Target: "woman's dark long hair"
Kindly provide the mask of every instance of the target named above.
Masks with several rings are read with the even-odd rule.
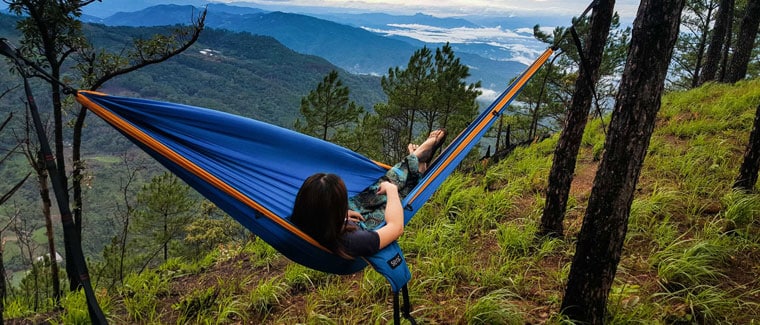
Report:
[[[304,181],[296,197],[293,212],[291,216],[291,222],[326,248],[343,257],[350,257],[345,252],[340,241],[341,235],[346,231],[354,230],[354,227],[347,227],[346,219],[348,208],[348,199],[346,187],[341,178],[334,174],[318,173],[311,176]]]

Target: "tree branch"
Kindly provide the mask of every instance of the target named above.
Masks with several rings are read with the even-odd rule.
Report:
[[[146,57],[144,52],[145,48],[141,46],[139,39],[136,43],[136,54],[138,54],[140,58],[136,63],[130,66],[112,71],[96,79],[89,89],[91,90],[95,90],[102,86],[107,81],[117,76],[129,73],[149,65],[159,63],[167,60],[172,57],[181,53],[187,49],[197,41],[203,28],[207,11],[204,9],[203,11],[193,23],[192,26],[193,31],[191,37],[181,46],[169,51],[150,54]]]

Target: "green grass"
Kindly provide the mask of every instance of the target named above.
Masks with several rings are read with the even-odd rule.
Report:
[[[741,82],[734,86],[710,84],[696,90],[666,95],[632,203],[628,230],[618,270],[607,303],[609,324],[760,324],[760,195],[734,192],[731,188],[739,167],[756,107],[760,102],[760,80]],[[425,324],[570,324],[559,312],[588,195],[586,191],[570,192],[564,239],[536,239],[553,151],[558,140],[556,136],[526,148],[520,148],[498,164],[472,172],[452,174],[408,225],[400,241],[413,276],[409,285],[414,317]],[[110,313],[123,308],[124,313],[109,316],[116,323],[160,323],[158,304],[174,299],[173,320],[197,323],[326,324],[387,324],[392,322],[391,293],[385,278],[369,268],[355,275],[339,276],[311,270],[289,261],[260,239],[222,247],[199,261],[170,260],[160,268],[129,276],[108,302]],[[603,152],[602,122],[589,120],[579,156],[579,167],[594,167]],[[6,316],[22,317],[30,311],[11,298],[6,305]],[[170,285],[180,279],[197,285],[182,291]],[[71,321],[76,323],[80,317],[71,312]]]

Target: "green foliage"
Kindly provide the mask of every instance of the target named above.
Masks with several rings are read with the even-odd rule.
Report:
[[[760,225],[757,224],[756,216],[760,215],[760,196],[755,193],[745,193],[741,191],[732,191],[724,196],[722,200],[724,207],[723,212],[723,217],[728,223],[723,229],[730,232],[735,232],[746,235],[757,234],[760,229]]]
[[[256,315],[264,316],[280,303],[287,293],[289,287],[278,277],[271,278],[259,281],[254,290],[251,291],[249,297],[250,308]]]
[[[381,85],[388,98],[387,103],[376,104],[374,108],[382,122],[381,129],[383,144],[383,152],[389,161],[400,161],[407,153],[407,144],[413,142],[416,133],[421,130],[424,135],[436,128],[447,128],[450,134],[457,134],[476,116],[478,107],[475,99],[481,92],[475,88],[481,87],[479,83],[467,85],[464,81],[469,75],[469,68],[461,63],[455,55],[449,43],[436,50],[435,54],[426,47],[419,49],[411,56],[405,70],[398,67],[389,69],[388,75],[382,77]]]
[[[347,127],[356,121],[363,109],[363,108],[356,105],[354,101],[349,101],[349,88],[339,79],[337,70],[333,70],[305,97],[301,99],[300,111],[305,120],[302,124],[301,120],[296,120],[294,128],[298,131],[328,141],[333,140],[339,129]]]
[[[294,263],[287,266],[285,269],[282,280],[292,290],[296,292],[303,292],[312,290],[324,283],[330,278],[330,274],[319,271]]]
[[[169,293],[169,288],[168,279],[161,276],[157,272],[151,271],[147,271],[140,274],[130,274],[125,278],[123,286],[119,288],[119,293],[123,299],[123,303],[128,315],[129,319],[136,322],[149,323],[156,321],[160,316],[157,309],[157,300],[165,296]]]
[[[209,288],[198,289],[181,298],[180,301],[172,306],[173,309],[178,311],[180,315],[177,322],[178,324],[191,323],[198,323],[202,320],[208,318],[216,303],[219,293],[218,289],[213,287],[207,287]]]
[[[513,131],[518,135],[518,139],[531,139],[545,132],[553,132],[566,123],[563,108],[570,105],[572,93],[581,63],[579,52],[570,34],[569,27],[557,27],[550,33],[543,32],[539,25],[535,25],[533,34],[535,38],[542,42],[555,46],[560,50],[556,51],[561,54],[543,67],[517,98],[523,105],[515,105],[511,109],[516,112],[519,119],[513,126]],[[610,108],[608,104],[617,92],[616,78],[621,72],[628,54],[628,44],[630,40],[631,27],[621,28],[619,16],[616,12],[613,16],[599,71],[600,76],[595,87],[596,98],[592,110],[597,117]],[[575,19],[574,26],[581,38],[581,42],[585,45],[590,26],[589,16],[581,20]],[[597,104],[601,112],[597,111]]]
[[[245,239],[247,231],[242,225],[227,215],[222,213],[222,211],[209,201],[203,201],[201,204],[202,217],[193,219],[191,223],[186,226],[185,230],[187,234],[184,241],[188,246],[188,252],[191,253],[185,256],[189,258],[203,256],[211,251],[215,247],[232,241]]]
[[[254,265],[258,267],[268,267],[279,258],[282,256],[278,251],[258,237],[254,240],[246,243],[243,248],[242,253],[249,255],[255,261]]]
[[[133,235],[131,244],[142,249],[142,260],[146,263],[150,263],[158,253],[163,252],[163,259],[167,260],[169,256],[170,244],[186,237],[186,227],[197,214],[193,208],[199,205],[190,195],[190,188],[172,174],[165,173],[153,178],[149,184],[144,185],[137,196],[138,207],[135,211],[134,221],[130,226],[130,230]],[[172,249],[173,254],[178,254],[186,248],[179,247]]]
[[[702,241],[680,240],[664,248],[652,256],[653,262],[657,269],[659,277],[666,288],[673,290],[700,285],[714,284],[725,276],[720,272],[720,266],[726,261],[730,252],[729,247],[722,243],[711,241]]]
[[[62,324],[91,324],[91,320],[89,315],[85,293],[81,290],[73,292],[68,292],[61,300],[61,306],[64,311],[57,320]],[[111,296],[104,291],[96,291],[96,299],[104,314],[108,317],[111,313],[115,302],[111,300]]]

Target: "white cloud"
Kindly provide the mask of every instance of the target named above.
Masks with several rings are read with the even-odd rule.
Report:
[[[501,92],[490,89],[482,88],[480,88],[481,94],[477,99],[477,100],[482,102],[491,103],[495,101],[501,93]]]
[[[334,11],[354,11],[359,10],[401,14],[412,14],[418,12],[439,16],[457,16],[468,15],[491,16],[509,16],[515,14],[526,16],[566,15],[570,16],[578,15],[590,4],[592,0],[501,0],[497,1],[489,0],[417,0],[413,1],[403,0],[211,0],[217,2],[231,3],[236,2],[248,2],[255,5],[268,6],[281,6],[321,8],[330,8]],[[634,0],[617,0],[616,9],[623,17],[634,17],[639,1]]]
[[[529,40],[533,39],[531,35],[527,35],[504,29],[499,27],[483,28],[471,28],[467,27],[451,28],[445,28],[415,24],[390,24],[388,29],[363,28],[373,32],[390,36],[404,36],[420,40],[425,42],[438,43],[450,42],[453,43],[466,43],[489,40],[496,41],[515,41],[520,39]]]

